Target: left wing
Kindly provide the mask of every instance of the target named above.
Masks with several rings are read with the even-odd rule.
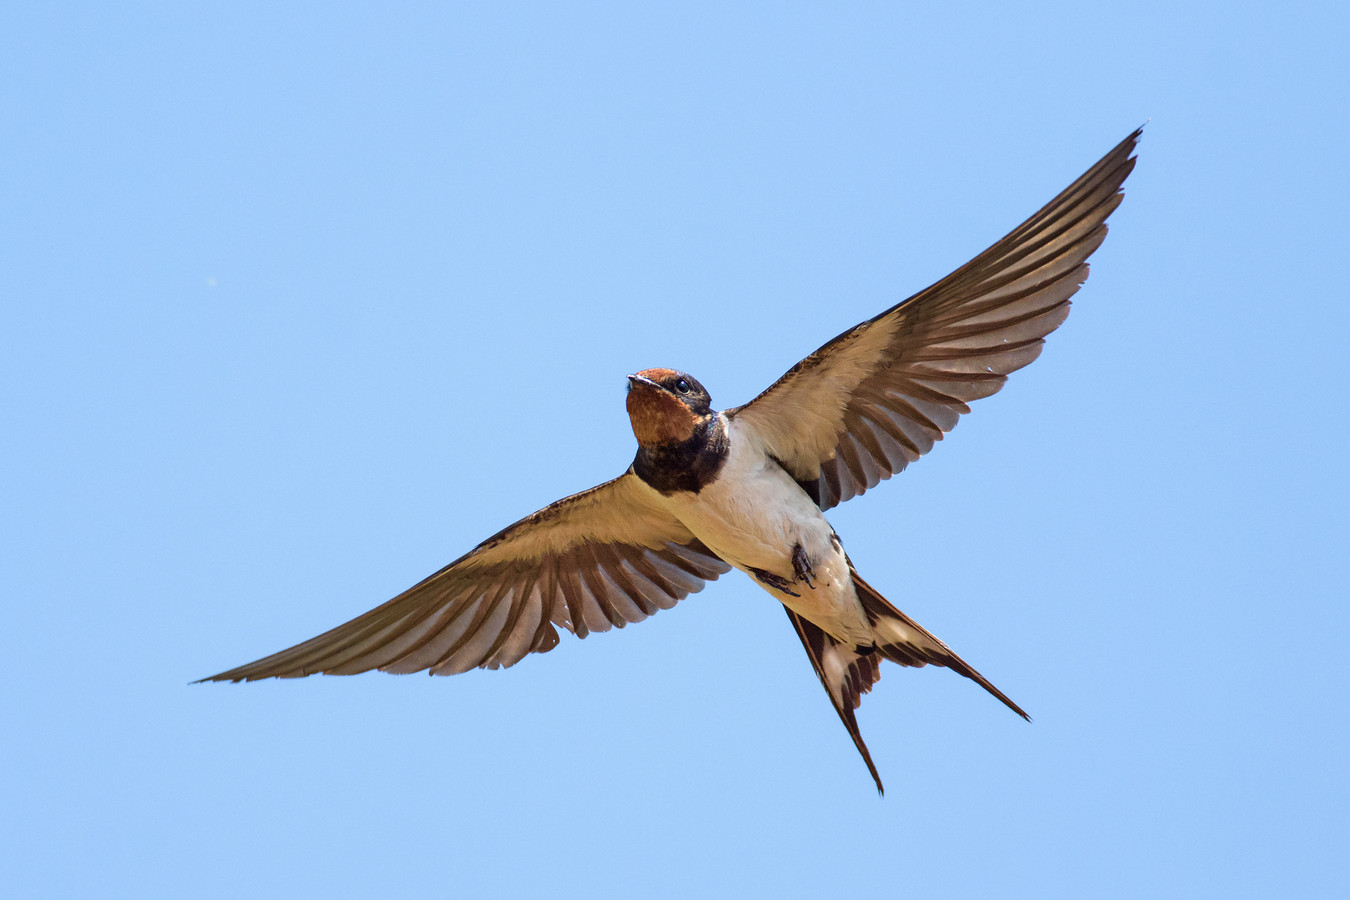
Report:
[[[727,411],[762,437],[771,452],[824,510],[862,493],[929,451],[969,410],[968,402],[997,393],[1010,373],[1032,362],[1040,353],[1044,337],[1065,321],[1070,298],[1089,275],[1086,261],[1106,236],[1105,220],[1122,200],[1121,185],[1134,166],[1133,152],[1141,131],[1135,131],[1050,203],[980,255],[934,285],[830,341],[795,366],[749,404]]]
[[[547,652],[559,643],[558,624],[580,637],[641,620],[692,593],[731,569],[671,515],[650,505],[632,470],[618,478],[558,501],[503,530],[448,566],[386,603],[326,633],[255,662],[201,680],[234,681],[326,674],[353,674],[374,669],[397,673],[427,670],[438,676],[478,668],[510,667],[530,652]]]

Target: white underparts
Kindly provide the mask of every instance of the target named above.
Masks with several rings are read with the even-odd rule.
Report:
[[[871,645],[871,629],[853,588],[849,566],[828,522],[808,495],[766,451],[753,433],[735,420],[728,421],[729,453],[716,478],[696,494],[683,491],[657,500],[682,521],[691,532],[728,563],[744,571],[761,570],[784,580],[789,590],[778,589],[757,579],[757,583],[781,602],[837,638],[850,644]],[[798,578],[791,556],[799,543],[811,564],[811,586]]]

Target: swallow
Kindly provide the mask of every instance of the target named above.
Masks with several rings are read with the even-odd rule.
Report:
[[[308,641],[201,681],[236,681],[366,672],[453,674],[476,668],[499,669],[558,646],[560,627],[580,638],[635,623],[671,606],[734,568],[744,572],[783,606],[821,683],[881,793],[884,786],[858,727],[855,710],[880,677],[883,660],[907,667],[941,666],[967,677],[1024,719],[1026,712],[924,627],[893,605],[858,574],[824,512],[872,488],[926,454],[978,400],[1000,391],[1009,374],[1038,358],[1046,336],[1065,321],[1072,297],[1088,277],[1087,259],[1101,244],[1135,161],[1137,129],[1036,214],[944,279],[828,341],[747,404],[718,412],[700,381],[674,368],[650,368],[628,376],[626,407],[638,448],[632,465],[613,480],[558,501],[506,528],[388,602]]]

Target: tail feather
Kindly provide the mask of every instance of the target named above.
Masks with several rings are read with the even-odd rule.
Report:
[[[876,652],[861,653],[859,648],[842,643],[808,620],[784,606],[825,690],[874,779],[879,794],[884,795],[884,788],[878,772],[860,732],[854,711],[859,707],[862,693],[868,692],[880,677],[880,661]]]
[[[886,658],[903,666],[920,667],[931,664],[948,668],[974,681],[1018,715],[1030,722],[1030,717],[1025,711],[940,640],[886,600],[851,567],[851,571],[855,589],[877,637],[876,648]]]
[[[880,677],[880,662],[882,657],[903,666],[922,667],[931,664],[948,668],[974,681],[1020,716],[1030,721],[1027,713],[936,637],[891,604],[857,574],[850,564],[855,589],[877,639],[873,647],[861,647],[841,642],[807,619],[784,607],[825,690],[875,781],[878,793],[884,795],[883,784],[857,724],[855,713],[861,702],[861,695],[870,691]]]

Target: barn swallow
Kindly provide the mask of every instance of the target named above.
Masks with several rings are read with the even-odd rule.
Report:
[[[971,666],[859,576],[824,512],[878,485],[929,451],[978,400],[999,391],[1008,375],[1038,357],[1045,337],[1066,319],[1072,297],[1088,276],[1087,260],[1108,233],[1105,221],[1120,203],[1140,132],[1136,130],[1041,210],[948,277],[829,341],[745,405],[717,412],[701,382],[681,371],[654,367],[629,376],[626,405],[638,448],[629,470],[613,480],[554,503],[506,528],[389,602],[306,642],[203,681],[228,681],[381,671],[443,675],[512,666],[531,652],[547,652],[559,644],[559,626],[579,637],[644,620],[736,567],[782,604],[833,706],[882,792],[882,784],[853,712],[880,677],[882,660],[912,667],[943,666],[970,678],[1021,717],[1027,713]]]

